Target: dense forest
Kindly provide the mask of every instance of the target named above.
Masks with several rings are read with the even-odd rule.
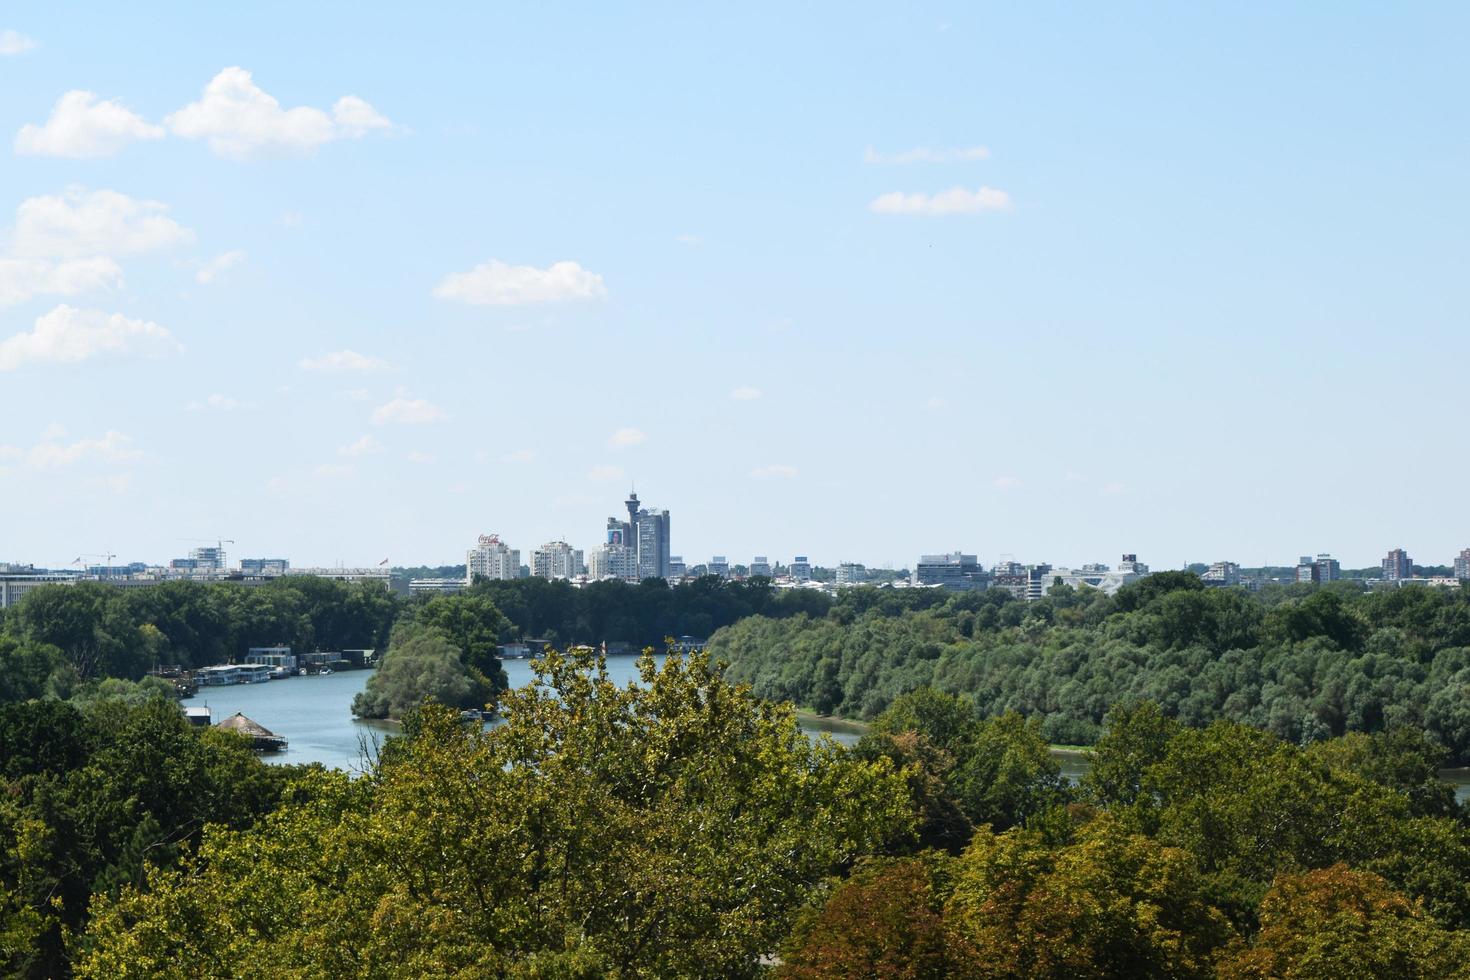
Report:
[[[1470,815],[1436,773],[1465,754],[1470,732],[1470,601],[1457,593],[1339,589],[1207,590],[1192,574],[1161,573],[1108,597],[1058,588],[1038,603],[932,590],[848,589],[836,599],[773,592],[766,583],[620,586],[587,595],[551,582],[482,584],[462,594],[410,601],[325,581],[129,590],[91,584],[37,590],[6,614],[0,652],[0,971],[25,977],[280,976],[742,977],[1291,978],[1470,976]],[[353,710],[403,720],[359,777],[312,767],[266,766],[235,733],[187,727],[165,682],[141,674],[153,663],[226,659],[237,646],[284,641],[305,645],[386,646],[385,658]],[[643,660],[640,684],[617,687],[591,648],[533,661],[541,683],[507,691],[495,644],[523,635],[595,639],[677,634],[704,623],[720,627],[707,653]],[[789,701],[870,717],[869,732],[851,751],[802,734]],[[1048,742],[1095,742],[1082,784],[1063,779]],[[454,708],[496,703],[505,723],[486,731]]]
[[[38,700],[0,706],[0,955],[7,973],[36,977],[655,977],[1296,978],[1465,976],[1470,954],[1470,819],[1436,775],[1444,749],[1407,726],[1298,746],[1230,721],[1190,730],[1147,701],[1114,709],[1081,786],[1062,779],[1037,723],[1011,713],[983,719],[966,700],[924,687],[895,699],[853,751],[803,736],[789,706],[774,705],[727,681],[705,655],[644,660],[640,684],[617,687],[592,652],[539,659],[540,683],[502,695],[505,724],[487,731],[432,703],[411,712],[363,775],[261,764],[236,734],[188,728],[168,699],[144,691],[77,704]]]
[[[1352,732],[1375,733],[1400,724],[1423,728],[1446,746],[1457,764],[1470,763],[1470,591],[1411,587],[1370,593],[1344,582],[1341,588],[1275,587],[1252,593],[1237,589],[1208,589],[1190,573],[1164,572],[1125,587],[1116,596],[1055,586],[1044,600],[1021,604],[998,592],[948,594],[932,590],[850,590],[823,616],[744,619],[712,637],[711,648],[734,680],[748,682],[759,697],[790,701],[822,712],[871,719],[903,692],[926,686],[966,696],[984,717],[1014,711],[1041,722],[1044,736],[1055,744],[1092,744],[1101,736],[1107,712],[1118,702],[1147,699],[1191,728],[1227,719],[1269,731],[1287,741],[1304,744]]]

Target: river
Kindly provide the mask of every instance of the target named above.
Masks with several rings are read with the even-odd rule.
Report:
[[[360,773],[365,767],[365,751],[398,729],[392,722],[356,720],[350,713],[351,700],[365,685],[371,671],[344,671],[325,676],[294,677],[267,683],[208,688],[182,703],[189,706],[209,705],[215,723],[239,711],[289,741],[286,751],[262,756],[268,761],[281,764],[314,763]],[[825,734],[843,744],[853,745],[861,735],[861,726],[804,714],[799,718],[802,729],[812,735]],[[1064,775],[1075,782],[1088,770],[1087,754],[1076,750],[1053,750]],[[607,657],[608,674],[619,685],[638,679],[635,655]],[[511,687],[524,686],[534,678],[527,660],[507,660],[504,664]],[[1458,799],[1470,799],[1470,769],[1445,770],[1441,776],[1455,785]]]
[[[326,676],[298,676],[266,683],[205,688],[182,703],[187,706],[208,705],[215,724],[239,711],[288,741],[287,750],[262,756],[268,761],[281,764],[314,763],[355,772],[365,769],[365,751],[398,729],[393,722],[356,720],[349,709],[354,696],[364,688],[371,671],[340,671]],[[802,717],[802,728],[812,734],[827,734],[842,744],[854,744],[861,735],[849,725],[813,717]],[[637,679],[636,655],[606,657],[608,672],[613,681],[621,685]],[[534,680],[528,660],[508,660],[503,662],[511,687],[520,687]]]

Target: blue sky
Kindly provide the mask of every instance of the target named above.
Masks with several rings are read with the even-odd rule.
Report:
[[[288,556],[295,564],[454,562],[478,533],[496,531],[525,552],[556,536],[590,550],[629,487],[673,513],[674,553],[908,564],[918,553],[954,549],[1070,565],[1134,552],[1157,567],[1226,558],[1252,565],[1327,550],[1356,567],[1402,545],[1421,563],[1445,563],[1470,541],[1462,396],[1467,358],[1467,10],[1455,5],[1216,5],[839,5],[639,6],[295,4],[137,6],[9,3],[0,14],[0,447],[1,559],[63,566],[81,552],[163,561],[208,536],[235,538],[234,555]]]

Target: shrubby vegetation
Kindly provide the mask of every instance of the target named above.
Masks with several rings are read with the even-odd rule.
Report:
[[[1045,738],[1054,743],[1091,744],[1100,737],[1107,712],[1116,703],[1150,699],[1187,726],[1203,727],[1223,718],[1269,731],[1286,741],[1305,744],[1351,732],[1374,733],[1398,726],[1422,727],[1446,746],[1457,764],[1470,763],[1470,590],[1445,591],[1415,587],[1367,594],[1348,588],[1275,587],[1256,595],[1233,589],[1208,589],[1191,573],[1165,572],[1148,577],[1109,598],[1095,591],[1055,587],[1045,600],[1021,604],[998,592],[952,595],[934,590],[850,590],[824,615],[747,618],[717,633],[710,642],[716,656],[728,662],[730,678],[750,683],[758,696],[870,720],[902,693],[927,686],[968,697],[984,717],[1013,712],[1040,721]]]

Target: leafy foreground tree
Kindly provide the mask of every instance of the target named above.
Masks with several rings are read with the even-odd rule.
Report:
[[[804,916],[783,953],[783,976],[809,978],[876,976],[899,978],[1097,978],[1131,977],[1207,978],[1213,952],[1232,934],[1226,917],[1207,902],[1190,854],[1128,832],[1104,814],[1082,826],[1071,843],[1052,848],[1039,833],[1016,829],[998,835],[983,826],[965,853],[956,859],[934,852],[893,864],[874,874],[859,874],[837,888],[818,914]]]
[[[1068,801],[1067,784],[1040,733],[1039,723],[1028,723],[1014,712],[990,719],[979,718],[968,700],[928,688],[921,688],[897,698],[876,720],[855,751],[860,758],[888,758],[905,776],[918,819],[917,844],[960,852],[969,841],[974,826],[988,824],[1000,830],[1048,817]]]
[[[295,769],[261,764],[244,738],[228,731],[190,729],[171,698],[151,697],[138,703],[93,696],[81,709],[55,699],[0,706],[0,947],[0,972],[7,976],[55,977],[68,975],[63,937],[83,927],[94,895],[116,894],[122,885],[143,883],[148,869],[171,866],[209,823],[240,829],[274,806]]]
[[[353,698],[352,713],[361,718],[401,718],[427,699],[449,707],[482,709],[494,702],[495,686],[479,670],[463,662],[461,651],[441,629],[406,622],[395,628],[389,648],[379,668],[369,679],[364,690]]]
[[[704,655],[641,661],[642,686],[615,686],[599,657],[548,655],[534,665],[540,682],[504,695],[505,724],[488,732],[462,726],[449,710],[427,705],[385,749],[374,771],[355,783],[338,774],[321,773],[269,819],[246,833],[212,829],[187,869],[152,874],[147,885],[100,902],[79,959],[80,976],[405,977],[456,974],[478,976],[751,976],[761,955],[776,949],[813,887],[895,834],[911,819],[903,781],[886,760],[860,761],[828,741],[811,744],[788,708],[761,702],[725,681]]]
[[[1345,978],[1420,980],[1470,977],[1470,934],[1444,929],[1376,874],[1354,871],[1339,863],[1327,869],[1280,877],[1261,905],[1261,930],[1250,945],[1242,943],[1221,961],[1217,975],[1223,980],[1341,980]]]

